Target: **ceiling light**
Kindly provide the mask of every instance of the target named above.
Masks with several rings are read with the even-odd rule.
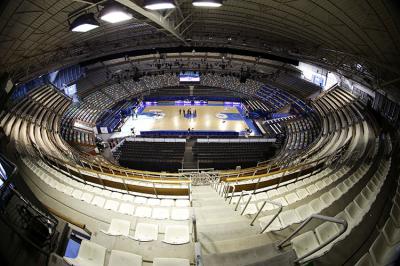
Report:
[[[170,9],[175,8],[175,4],[174,4],[173,0],[146,0],[145,3],[145,8],[148,9],[153,10],[157,10]]]
[[[87,13],[89,14],[84,14],[78,17],[72,22],[70,26],[70,30],[74,32],[86,32],[96,28],[99,27],[99,23],[98,22],[95,18],[93,13]]]
[[[112,5],[107,5],[101,10],[100,15],[100,19],[106,21],[110,23],[116,23],[129,20],[133,17],[131,13],[126,10],[126,8],[120,5],[116,4],[110,4]]]
[[[222,6],[222,0],[193,0],[192,2],[193,6],[200,7],[218,7]]]

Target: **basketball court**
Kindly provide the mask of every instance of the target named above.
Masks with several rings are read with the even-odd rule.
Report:
[[[237,132],[241,135],[246,135],[247,128],[251,130],[250,136],[256,136],[260,135],[252,120],[243,116],[240,111],[240,104],[232,104],[228,105],[221,102],[210,102],[205,105],[178,105],[168,102],[151,105],[146,105],[137,115],[127,118],[122,127],[120,132],[115,132],[109,135],[108,138],[120,138],[132,135],[132,128],[137,136],[144,131],[189,131],[198,131],[221,132]],[[190,110],[191,115],[187,115]]]

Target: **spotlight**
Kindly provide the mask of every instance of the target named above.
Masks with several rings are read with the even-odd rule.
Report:
[[[98,21],[95,18],[93,13],[86,13],[88,14],[84,14],[78,17],[72,22],[70,26],[70,30],[74,32],[87,32],[100,26],[99,25]]]
[[[222,6],[222,0],[193,0],[192,2],[193,6],[200,7],[218,7]]]
[[[101,10],[100,15],[100,19],[106,21],[110,23],[116,23],[129,20],[133,17],[131,13],[126,10],[126,8],[118,4],[113,3],[108,5],[107,5]]]
[[[145,3],[145,8],[151,10],[157,10],[170,9],[175,8],[175,6],[173,0],[146,0]]]

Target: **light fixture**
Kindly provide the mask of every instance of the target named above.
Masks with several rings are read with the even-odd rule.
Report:
[[[88,14],[84,14],[76,18],[70,25],[70,30],[74,32],[87,32],[100,26],[99,25],[98,21],[95,18],[93,13],[86,13]]]
[[[175,5],[173,0],[145,0],[144,5],[146,9],[153,10],[157,10],[170,9],[175,8]]]
[[[113,3],[105,6],[100,12],[99,16],[101,20],[111,23],[116,23],[129,20],[133,17],[131,13],[126,10],[126,8],[118,4]]]
[[[193,6],[200,7],[218,7],[222,6],[222,0],[193,0],[192,2]]]

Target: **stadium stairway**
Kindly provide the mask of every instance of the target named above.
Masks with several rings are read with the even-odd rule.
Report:
[[[280,251],[276,248],[273,240],[267,234],[258,234],[258,227],[254,227],[249,226],[248,219],[237,214],[231,206],[227,206],[225,200],[221,198],[215,190],[208,186],[194,186],[192,189],[192,204],[195,213],[198,238],[202,248],[203,264],[210,266],[217,265],[221,266],[226,265],[293,265],[295,255],[293,251]]]
[[[194,140],[187,140],[186,142],[184,155],[183,162],[183,168],[186,169],[197,169],[198,167],[198,163],[196,159],[194,157],[193,150],[193,146],[194,146],[196,141]]]

